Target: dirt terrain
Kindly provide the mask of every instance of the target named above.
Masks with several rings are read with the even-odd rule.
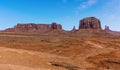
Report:
[[[0,70],[43,70],[120,70],[120,36],[118,35],[102,34],[104,35],[98,34],[92,34],[88,33],[78,34],[37,34],[13,33],[0,33]]]

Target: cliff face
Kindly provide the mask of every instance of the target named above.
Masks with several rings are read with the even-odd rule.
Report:
[[[85,18],[81,20],[80,21],[79,25],[79,29],[101,29],[101,24],[100,20],[94,17],[89,17]]]
[[[62,26],[59,24],[54,23],[50,24],[36,24],[31,23],[27,24],[18,24],[12,28],[9,28],[3,31],[8,32],[36,32],[43,33],[52,31],[56,30],[54,31],[62,31]]]
[[[82,18],[84,19],[80,20],[79,24],[79,28],[77,30],[74,25],[73,29],[70,31],[66,31],[62,29],[62,25],[60,24],[58,24],[54,22],[51,24],[33,24],[35,23],[21,24],[22,23],[18,24],[12,28],[8,28],[8,29],[1,31],[4,32],[23,32],[28,33],[26,32],[33,33],[48,33],[48,32],[52,33],[50,32],[55,33],[74,33],[72,34],[77,33],[107,33],[105,32],[110,33],[120,33],[118,32],[117,32],[110,30],[108,26],[105,26],[105,27],[104,31],[101,27],[101,23],[100,20],[94,17],[89,17],[85,18]]]
[[[88,17],[86,18],[82,18],[84,19],[80,20],[79,24],[79,28],[77,32],[77,33],[81,34],[85,34],[83,33],[88,34],[88,33],[91,34],[103,34],[104,33],[105,35],[105,31],[103,29],[102,31],[101,24],[100,20],[95,17]]]
[[[51,29],[54,30],[62,30],[62,25],[58,24],[57,25],[54,21],[51,25]]]
[[[17,32],[45,32],[49,30],[50,30],[50,25],[44,24],[18,24],[14,27],[14,31]]]
[[[58,24],[54,22],[51,24],[36,24],[32,23],[26,24],[18,24],[12,28],[7,28],[9,29],[4,30],[4,32],[24,32],[28,33],[26,32],[37,33],[45,33],[49,32],[58,33],[77,33],[92,32],[97,32],[95,31],[100,32],[98,31],[103,29],[101,29],[101,25],[100,20],[94,17],[89,17],[85,18],[81,20],[80,19],[79,27],[78,31],[75,27],[75,25],[71,31],[65,31],[62,29],[62,25]]]

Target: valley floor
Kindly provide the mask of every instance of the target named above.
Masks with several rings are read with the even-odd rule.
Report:
[[[0,70],[42,70],[120,70],[120,36],[106,35],[101,35],[83,34],[79,34],[81,35],[75,34],[60,34],[62,35],[57,34],[51,35],[53,34],[43,34],[45,35],[37,34],[27,34],[9,33],[0,33]]]

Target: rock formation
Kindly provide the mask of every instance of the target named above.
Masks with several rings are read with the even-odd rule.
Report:
[[[100,20],[94,17],[89,17],[85,18],[81,20],[80,21],[79,25],[79,29],[101,29],[101,24]]]
[[[56,24],[55,22],[51,24],[36,24],[32,23],[24,24],[18,24],[12,28],[7,28],[9,29],[4,30],[4,32],[31,32],[44,33],[49,32],[54,30],[58,31],[62,31],[62,25],[58,24]]]
[[[104,31],[110,34],[115,35],[120,35],[120,32],[118,31],[114,31],[110,30],[109,26],[105,26],[105,27]]]
[[[103,30],[107,31],[111,31],[109,28],[109,26],[105,26],[105,29]]]
[[[86,18],[82,18],[84,19],[80,20],[79,24],[79,28],[77,32],[79,34],[85,34],[83,35],[92,34],[105,34],[105,31],[103,29],[102,31],[101,24],[100,20],[95,17],[88,17]]]
[[[76,33],[77,31],[77,30],[74,25],[73,28],[71,31],[72,33]]]
[[[0,32],[14,32],[14,29],[12,28],[8,28],[2,31]]]
[[[62,29],[62,25],[58,24],[57,25],[54,21],[51,25],[51,29],[54,30],[61,30]]]
[[[102,31],[101,24],[100,20],[94,17],[89,17],[85,18],[82,18],[84,19],[80,20],[79,24],[79,28],[77,30],[74,25],[73,29],[70,31],[66,31],[62,29],[62,25],[60,24],[58,24],[54,22],[51,24],[33,24],[35,23],[21,24],[22,23],[18,24],[12,28],[9,28],[5,30],[1,31],[2,32],[16,32],[20,33],[18,32],[33,33],[49,33],[47,32],[52,33],[74,33],[72,34],[77,33],[79,34],[84,33],[103,33],[101,34],[106,33],[118,33],[120,32],[116,32],[109,29],[109,26],[105,26],[105,29],[103,30]]]

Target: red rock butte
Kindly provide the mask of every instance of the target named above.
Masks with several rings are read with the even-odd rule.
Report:
[[[101,33],[99,32],[103,33],[108,31],[107,29],[106,31],[106,27],[104,31],[101,27],[101,23],[99,19],[95,17],[87,17],[82,19],[81,19],[79,23],[79,27],[77,30],[74,25],[73,29],[70,31],[64,31],[66,30],[62,29],[62,25],[60,24],[56,24],[58,23],[54,22],[51,24],[40,24],[30,23],[24,24],[20,23],[16,25],[12,28],[9,28],[2,31],[3,32],[18,32],[33,33],[50,33],[48,32],[57,33],[87,33],[85,32],[94,33],[96,32],[99,33],[97,32]]]
[[[101,29],[101,24],[100,20],[94,17],[89,17],[85,18],[79,21],[81,22],[79,23],[80,25],[79,24],[79,29]]]

